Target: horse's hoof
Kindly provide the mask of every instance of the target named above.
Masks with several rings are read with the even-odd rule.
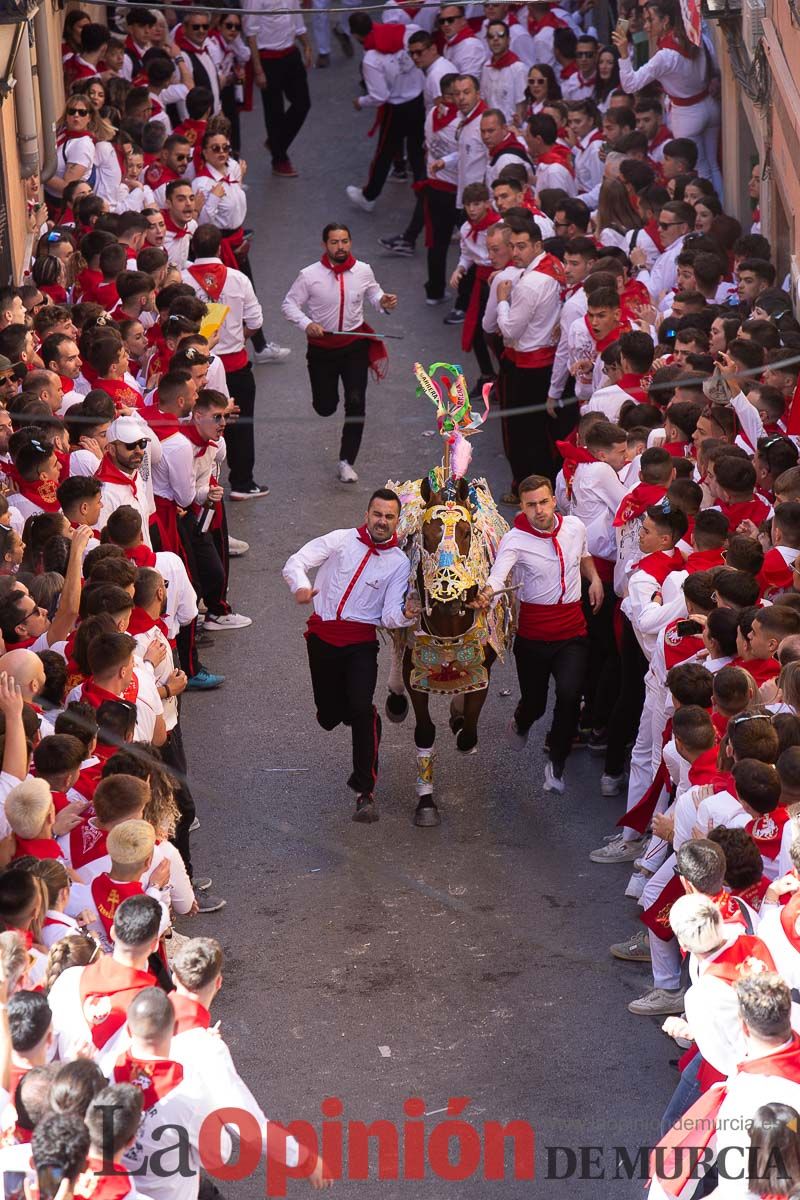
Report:
[[[464,737],[463,731],[458,734],[456,741],[456,746],[459,752],[470,755],[477,753],[477,736],[473,736],[469,738]]]
[[[417,827],[433,827],[441,824],[441,818],[438,809],[435,804],[429,801],[424,804],[421,800],[418,804],[414,815],[413,822]]]
[[[403,693],[399,694],[389,692],[386,699],[385,708],[385,713],[388,720],[393,723],[400,723],[404,721],[408,713],[409,703],[407,696]]]
[[[461,715],[449,717],[449,725],[451,732],[455,735],[459,734],[464,724],[464,720]]]

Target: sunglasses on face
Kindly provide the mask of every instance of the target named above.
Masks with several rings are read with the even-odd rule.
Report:
[[[126,450],[131,451],[137,449],[146,450],[148,443],[148,439],[143,438],[131,443],[122,443],[122,444]]]
[[[659,219],[658,225],[660,229],[664,230],[679,226],[683,224],[683,222],[664,222]]]
[[[207,149],[217,152],[229,152],[231,149],[231,145],[228,143],[222,143],[224,144],[213,145],[209,145]]]
[[[188,27],[196,31],[207,31],[209,28],[209,24],[201,23],[191,23]]]
[[[593,51],[584,52],[576,51],[576,59],[582,59],[580,58],[589,59],[596,57]]]
[[[453,23],[459,19],[456,15],[452,17],[440,17],[439,21],[441,25],[444,25]]]
[[[241,29],[241,25],[235,22],[226,22],[222,24],[224,28],[237,31]]]

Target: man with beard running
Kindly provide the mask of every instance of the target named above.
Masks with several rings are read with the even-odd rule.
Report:
[[[397,296],[383,292],[370,266],[352,257],[350,229],[343,224],[332,222],[321,231],[324,252],[320,260],[303,269],[293,283],[281,305],[284,316],[304,331],[308,340],[307,359],[314,410],[322,416],[330,416],[338,409],[340,381],[344,392],[345,421],[342,434],[338,468],[338,479],[349,484],[359,479],[353,466],[360,446],[364,424],[368,368],[380,379],[385,372],[386,348],[378,337],[369,338],[373,331],[364,320],[363,311],[365,298],[379,311],[389,313],[397,307]]]
[[[372,701],[377,677],[377,625],[389,629],[410,625],[416,614],[413,600],[404,601],[409,577],[408,559],[397,543],[396,530],[402,503],[394,492],[383,487],[372,494],[361,528],[338,529],[308,542],[287,560],[282,573],[298,604],[314,604],[305,635],[318,723],[328,731],[343,723],[351,726],[353,769],[347,784],[358,795],[353,820],[365,824],[379,820],[374,800],[382,722]],[[313,587],[308,572],[318,570]]]

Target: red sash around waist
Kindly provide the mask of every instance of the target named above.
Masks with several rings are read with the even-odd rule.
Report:
[[[587,631],[585,618],[581,602],[575,601],[558,604],[539,604],[522,602],[520,606],[517,632],[522,638],[539,641],[560,641],[585,636]]]

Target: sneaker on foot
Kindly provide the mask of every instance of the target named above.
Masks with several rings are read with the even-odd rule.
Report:
[[[207,616],[205,623],[205,628],[213,630],[224,630],[242,628],[252,625],[252,619],[241,614],[232,612],[225,614],[211,615]]]
[[[600,753],[604,753],[607,749],[607,731],[598,731],[592,730],[589,735],[586,743],[587,747],[591,752]]]
[[[356,803],[356,808],[352,816],[352,821],[360,823],[373,823],[379,820],[379,815],[374,802],[374,796],[370,793],[358,795]]]
[[[212,690],[221,686],[225,681],[225,676],[213,674],[204,667],[201,667],[197,673],[188,680],[187,690]]]
[[[651,958],[648,933],[647,929],[641,929],[625,941],[614,944],[610,947],[610,952],[614,957],[625,961],[644,962],[649,962]]]
[[[268,495],[271,489],[266,485],[259,485],[254,482],[245,488],[230,490],[229,498],[234,501],[243,501],[258,498],[262,498]]]
[[[229,557],[235,557],[242,556],[248,552],[250,548],[249,543],[243,540],[228,535],[228,551]]]
[[[402,239],[393,245],[387,248],[390,252],[403,257],[412,257],[415,252],[414,244],[404,239]]]
[[[198,906],[198,910],[201,914],[212,913],[220,910],[226,906],[227,901],[206,892],[198,892],[195,887],[195,900]]]
[[[425,303],[429,306],[439,306],[447,301],[447,296],[443,296],[439,297],[426,297]]]
[[[277,163],[273,163],[272,168],[273,175],[286,178],[297,178],[298,172],[291,162],[288,159],[283,162]]]
[[[605,845],[592,851],[589,856],[592,862],[601,864],[633,862],[641,852],[643,844],[640,839],[626,841],[622,833],[612,839]]]
[[[610,797],[618,795],[622,792],[625,781],[625,774],[614,776],[604,773],[601,775],[600,787],[601,795],[605,797]]]
[[[544,777],[543,790],[547,792],[551,792],[563,794],[565,788],[565,784],[563,778],[563,768],[555,768],[553,764],[548,761],[545,766]]]
[[[394,166],[391,171],[389,177],[390,181],[407,183],[409,178],[409,173],[405,166],[402,167]]]
[[[358,476],[351,464],[345,460],[340,460],[338,464],[337,473],[337,477],[341,482],[352,483],[358,481]]]
[[[520,731],[514,718],[512,718],[507,728],[507,739],[511,748],[516,751],[523,751],[527,743],[530,730]]]
[[[463,323],[466,315],[465,310],[454,307],[443,320],[444,325],[457,325]]]
[[[254,361],[259,364],[271,364],[283,362],[290,356],[291,352],[289,348],[283,347],[273,342],[268,342],[263,349],[254,353]]]
[[[189,833],[197,831],[200,827],[200,822],[198,817],[195,817],[192,822],[189,828]]]
[[[406,240],[402,235],[390,235],[392,236],[379,237],[377,240],[379,245],[388,250],[392,250],[395,245]]]
[[[355,206],[369,213],[373,211],[375,206],[375,201],[371,201],[364,197],[362,189],[354,185],[348,185],[345,190],[348,198]]]
[[[191,882],[195,892],[205,892],[211,887],[213,880],[209,877],[201,877],[199,878],[195,877]]]
[[[324,69],[330,67],[330,54],[326,53],[318,53],[316,60],[316,67],[319,69]]]
[[[681,988],[673,990],[658,988],[653,988],[642,996],[628,1004],[628,1011],[635,1015],[656,1016],[675,1014],[680,1015],[684,1009],[684,1003],[685,989]]]

